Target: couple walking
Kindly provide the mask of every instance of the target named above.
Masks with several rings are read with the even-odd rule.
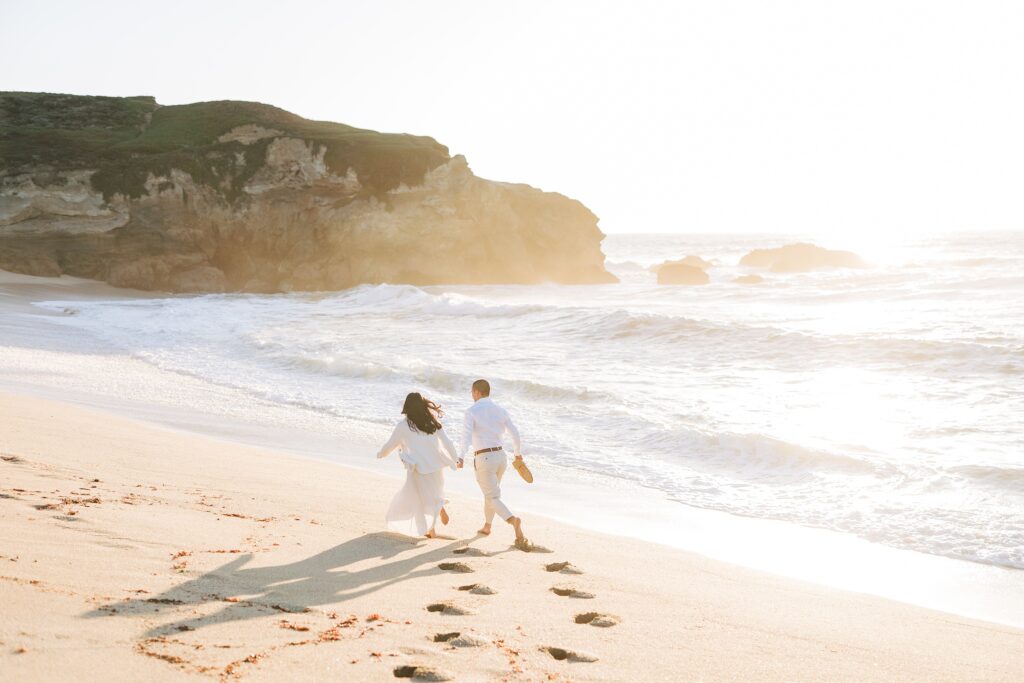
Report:
[[[490,384],[481,378],[473,383],[471,392],[474,403],[466,412],[463,432],[459,452],[444,431],[438,419],[442,414],[440,407],[415,392],[407,396],[402,411],[404,418],[396,426],[391,436],[377,454],[377,458],[384,458],[398,448],[406,471],[406,482],[392,500],[386,515],[388,530],[409,535],[435,536],[437,518],[446,525],[449,519],[445,506],[443,469],[462,469],[466,453],[472,448],[476,478],[484,497],[484,524],[479,533],[489,535],[495,514],[513,527],[518,547],[528,546],[520,521],[501,500],[500,482],[508,464],[502,441],[506,432],[512,437],[516,461],[522,462],[519,433],[506,411],[490,399]]]

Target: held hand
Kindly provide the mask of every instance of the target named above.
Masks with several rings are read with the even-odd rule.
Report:
[[[523,461],[523,457],[522,454],[516,454],[515,456],[515,460],[518,461]]]
[[[463,458],[459,458],[457,462],[457,467],[458,469],[462,469],[464,465],[464,460]]]

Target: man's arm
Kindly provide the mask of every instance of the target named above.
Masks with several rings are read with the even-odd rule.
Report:
[[[459,455],[458,458],[460,462],[463,461],[472,445],[473,423],[473,415],[468,409],[465,414],[462,434],[460,441]]]
[[[511,436],[514,448],[514,453],[517,458],[521,458],[521,440],[519,431],[513,422],[507,411],[505,411],[505,427],[507,431]]]

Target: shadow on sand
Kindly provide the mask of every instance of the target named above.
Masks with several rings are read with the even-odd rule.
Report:
[[[436,564],[445,559],[451,559],[453,550],[467,545],[467,541],[456,540],[425,552],[411,552],[422,549],[425,543],[408,537],[383,532],[364,535],[299,561],[287,564],[246,568],[255,555],[248,552],[217,568],[155,596],[108,603],[84,614],[86,618],[108,616],[113,613],[125,615],[151,615],[171,606],[221,603],[224,608],[211,614],[194,617],[155,627],[145,634],[150,637],[217,624],[260,617],[272,613],[301,613],[318,606],[339,603],[366,595],[404,581],[443,573]],[[352,570],[345,568],[371,558],[379,561],[368,567]],[[235,601],[224,600],[234,596],[245,596]]]

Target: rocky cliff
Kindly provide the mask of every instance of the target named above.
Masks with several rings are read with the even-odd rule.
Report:
[[[119,286],[180,292],[333,290],[363,283],[597,283],[615,281],[605,269],[596,217],[578,201],[527,186],[489,181],[474,176],[462,156],[451,157],[446,147],[427,137],[379,133],[328,122],[311,121],[265,104],[228,101],[162,107],[149,97],[119,98],[0,92],[0,268],[33,275],[70,275],[103,280]]]

